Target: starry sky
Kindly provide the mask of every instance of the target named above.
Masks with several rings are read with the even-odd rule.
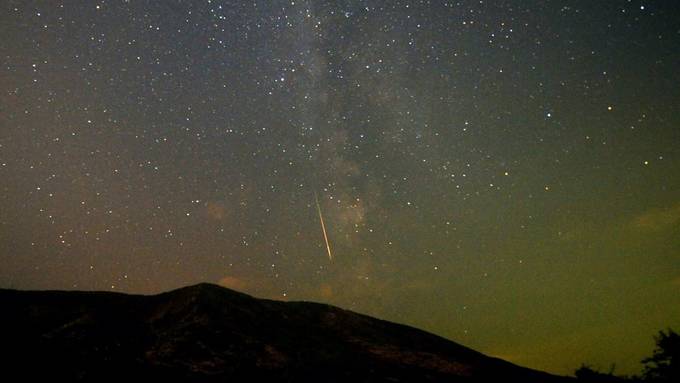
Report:
[[[680,6],[676,1],[367,1],[351,0],[185,1],[55,1],[3,0],[0,7],[0,287],[27,289],[107,290],[149,294],[207,281],[266,298],[318,301],[422,328],[483,352],[531,367],[567,375],[583,363],[606,369],[615,362],[619,374],[640,372],[639,359],[651,354],[655,333],[680,324]],[[319,218],[323,217],[329,251]]]

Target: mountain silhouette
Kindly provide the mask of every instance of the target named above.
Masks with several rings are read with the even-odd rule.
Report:
[[[134,295],[106,292],[29,291],[0,290],[0,330],[4,376],[18,376],[23,382],[38,379],[109,382],[145,379],[168,382],[280,381],[303,382],[568,382],[573,380],[521,367],[499,359],[490,357],[435,335],[407,326],[380,320],[328,305],[308,302],[284,302],[260,299],[212,284],[199,284],[152,296]]]

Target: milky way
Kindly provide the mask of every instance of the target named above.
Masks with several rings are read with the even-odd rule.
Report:
[[[614,362],[622,373],[639,371],[639,360],[652,352],[652,334],[671,325],[680,328],[680,5],[672,1],[127,1],[7,1],[0,4],[0,286],[25,289],[70,289],[154,293],[206,280],[267,298],[319,301],[425,329],[476,349],[534,368],[565,374],[585,363],[605,368]]]

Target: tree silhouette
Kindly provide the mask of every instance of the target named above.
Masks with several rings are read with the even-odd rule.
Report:
[[[613,375],[614,366],[613,365],[609,373],[600,372],[585,364],[575,371],[575,375],[578,380],[582,382],[589,383],[618,383],[625,382],[627,379],[620,377]]]
[[[645,381],[654,382],[680,382],[680,336],[671,329],[666,332],[660,331],[658,336],[655,337],[656,347],[652,356],[641,361],[645,366],[643,378],[644,376]]]

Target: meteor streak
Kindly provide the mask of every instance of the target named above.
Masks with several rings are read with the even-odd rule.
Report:
[[[325,226],[324,221],[321,210],[318,198],[316,191],[314,193],[316,205],[320,220],[322,230],[325,242],[328,255],[330,261],[334,260],[333,259],[332,253]]]

